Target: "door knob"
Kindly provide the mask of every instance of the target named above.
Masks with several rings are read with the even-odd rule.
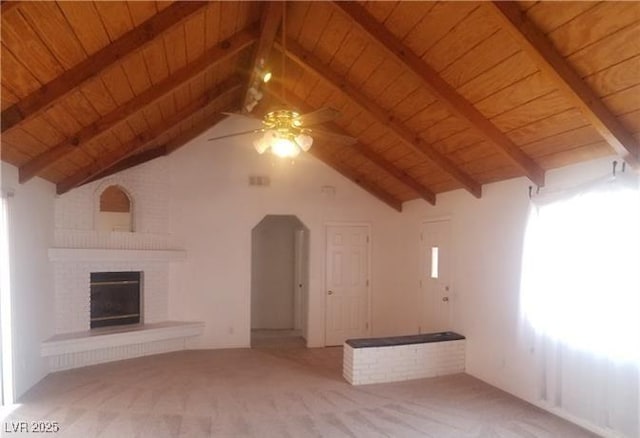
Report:
[[[449,297],[446,296],[442,298],[443,303],[444,302],[448,302],[449,301]]]
[[[332,295],[333,293],[334,292],[330,290],[326,293],[328,293],[328,295]]]

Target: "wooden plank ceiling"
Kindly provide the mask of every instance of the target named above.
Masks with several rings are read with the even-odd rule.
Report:
[[[545,170],[616,153],[637,168],[640,133],[640,2],[285,2],[2,2],[1,94],[2,100],[2,159],[19,167],[21,183],[37,175],[57,184],[60,194],[81,184],[174,151],[222,119],[220,112],[238,110],[247,102],[249,85],[257,81],[255,66],[263,63],[274,71],[274,79],[264,90],[267,95],[255,111],[257,115],[280,103],[307,112],[327,106],[340,110],[341,116],[324,129],[356,137],[356,145],[346,146],[316,139],[313,154],[397,210],[404,201],[420,198],[434,204],[438,193],[461,188],[480,198],[483,184],[524,175],[542,186]]]

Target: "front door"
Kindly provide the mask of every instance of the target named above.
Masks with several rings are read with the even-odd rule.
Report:
[[[450,266],[452,261],[450,239],[450,223],[447,219],[437,221],[423,223],[421,235],[422,270],[421,280],[422,314],[420,332],[424,333],[446,331],[451,329],[451,299],[450,280],[451,270]]]
[[[327,227],[326,268],[326,345],[340,345],[350,338],[366,337],[369,333],[369,255],[370,235],[368,226],[350,225],[333,225]]]

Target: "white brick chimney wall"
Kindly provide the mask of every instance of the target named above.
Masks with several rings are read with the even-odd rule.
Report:
[[[160,158],[137,167],[80,187],[58,197],[55,202],[55,231],[54,242],[56,248],[85,248],[148,250],[174,249],[178,247],[170,235],[169,200],[168,194],[169,184],[168,167],[164,159]],[[110,261],[88,261],[80,259],[74,260],[54,261],[55,321],[56,334],[89,330],[89,320],[90,272],[143,271],[143,319],[146,324],[166,320],[168,316],[169,261],[128,260]],[[121,185],[132,197],[134,233],[94,231],[94,219],[99,207],[99,196],[105,188],[114,184]]]
[[[170,229],[169,206],[169,171],[165,159],[159,158],[139,166],[82,186],[60,196],[55,200],[55,230],[66,230],[83,231],[98,234],[94,232],[94,219],[99,207],[99,195],[107,187],[114,184],[122,186],[132,197],[133,207],[134,234],[138,233],[155,236],[168,234]],[[69,242],[56,240],[56,246],[65,247]],[[92,241],[85,232],[81,234],[88,240],[87,244]]]

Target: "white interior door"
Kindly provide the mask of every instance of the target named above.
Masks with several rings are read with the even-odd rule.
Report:
[[[370,239],[368,226],[339,225],[327,227],[326,282],[326,345],[342,345],[346,339],[368,336],[369,332],[369,249]]]
[[[421,278],[422,314],[420,329],[420,333],[446,331],[451,329],[451,289],[450,291],[452,257],[450,239],[450,222],[446,220],[424,222],[421,233],[422,273]]]

